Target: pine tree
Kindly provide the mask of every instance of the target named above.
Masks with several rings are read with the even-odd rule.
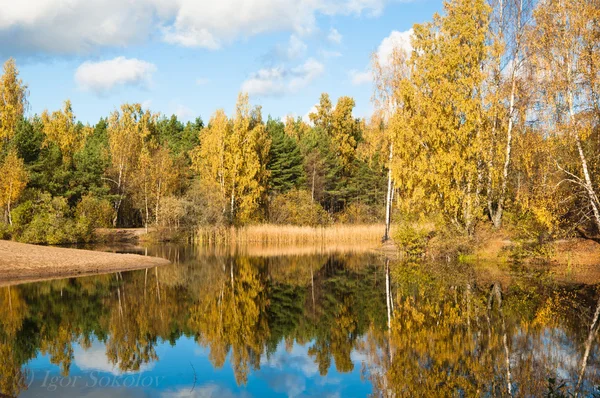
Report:
[[[291,137],[285,134],[285,126],[281,121],[269,119],[266,126],[268,132],[271,140],[271,145],[269,158],[269,162],[267,167],[270,173],[269,191],[277,193],[284,193],[294,188],[298,188],[303,182],[304,172],[300,150],[295,140]]]

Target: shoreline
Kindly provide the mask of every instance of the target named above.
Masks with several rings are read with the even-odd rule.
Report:
[[[134,254],[125,254],[102,252],[90,250],[43,246],[0,240],[0,286],[5,286],[42,280],[73,277],[149,268],[171,264],[168,260],[162,258],[145,256]]]

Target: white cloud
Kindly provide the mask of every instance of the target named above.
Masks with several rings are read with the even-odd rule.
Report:
[[[290,93],[295,93],[307,86],[324,72],[324,66],[313,58],[309,58],[305,63],[293,68],[289,69],[282,66],[270,68],[264,68],[253,74],[250,78],[243,82],[241,90],[251,95],[264,96],[278,96]]]
[[[353,15],[379,15],[387,3],[395,0],[225,0],[217,2],[210,0],[137,0],[133,1],[111,0],[30,0],[24,1],[0,0],[0,51],[12,55],[20,53],[33,54],[85,54],[104,48],[122,48],[128,45],[147,41],[151,37],[159,36],[167,43],[188,47],[216,49],[235,41],[268,32],[286,31],[301,35],[315,30],[318,16]]]
[[[383,65],[388,65],[394,49],[404,50],[408,56],[412,51],[411,38],[414,32],[412,28],[404,32],[392,31],[390,35],[382,40],[381,44],[379,45],[376,53],[380,63]]]
[[[200,86],[202,86],[208,84],[210,81],[210,79],[206,78],[197,78],[196,80],[196,84]]]
[[[200,47],[212,50],[220,49],[221,45],[218,39],[211,34],[208,30],[203,28],[199,29],[192,27],[185,30],[179,30],[174,27],[163,28],[163,40],[168,43],[178,45],[184,47]]]
[[[289,86],[292,92],[295,92],[305,87],[318,77],[324,72],[324,66],[320,63],[314,59],[310,58],[303,64],[291,70],[293,77],[289,84]]]
[[[142,109],[147,110],[152,106],[152,99],[145,99],[141,104]]]
[[[135,372],[131,371],[125,372],[120,371],[117,365],[110,362],[106,354],[106,349],[105,345],[99,342],[93,342],[90,348],[85,349],[78,345],[74,346],[73,356],[75,365],[81,370],[86,371],[94,371],[110,373],[116,375],[131,373],[136,373],[148,371],[152,369],[155,363],[147,363],[141,365],[139,371]]]
[[[360,85],[370,83],[373,81],[372,74],[370,70],[364,71],[350,70],[348,73],[350,80],[353,85]]]
[[[302,115],[302,119],[303,121],[311,126],[313,126],[313,124],[309,116],[312,113],[316,113],[317,111],[317,106],[320,104],[316,103],[318,104],[313,105],[303,117]]]
[[[297,35],[293,34],[290,37],[288,42],[284,44],[277,44],[262,56],[262,60],[269,65],[273,65],[282,62],[294,61],[295,60],[303,57],[306,53],[308,47]]]
[[[75,72],[75,80],[80,88],[86,91],[91,91],[100,94],[104,94],[119,86],[125,85],[146,87],[151,81],[152,74],[156,71],[155,65],[147,62],[136,59],[130,59],[123,57],[118,57],[111,60],[96,62],[87,61],[80,65]]]
[[[190,108],[185,105],[181,104],[177,104],[175,108],[175,111],[173,112],[177,117],[179,121],[187,121],[191,119],[194,115],[194,111]]]
[[[327,58],[334,58],[341,57],[343,53],[336,51],[320,50],[319,53],[322,57]]]
[[[413,30],[412,28],[404,32],[392,31],[389,36],[385,37],[377,48],[376,55],[379,62],[382,67],[389,66],[394,50],[403,50],[408,57],[412,51],[412,46],[410,41],[413,34]],[[371,70],[368,66],[364,71],[360,71],[353,69],[348,72],[348,77],[353,85],[359,85],[371,83],[373,79],[373,75]]]
[[[141,1],[101,0],[32,0],[22,1],[0,0],[0,50],[9,54],[20,53],[41,53],[58,54],[87,53],[99,47],[120,47],[145,40],[153,30],[154,9]]]
[[[342,36],[337,29],[333,28],[331,28],[327,37],[328,40],[332,43],[336,44],[340,44],[342,41]]]
[[[228,388],[224,386],[210,382],[204,385],[198,386],[187,386],[179,387],[175,389],[162,391],[160,396],[163,398],[211,398],[215,397],[224,398],[245,397],[249,397],[250,395],[244,391],[238,394],[235,393]]]
[[[287,51],[287,58],[291,60],[301,57],[304,55],[307,49],[307,45],[295,35],[291,35],[288,46]]]

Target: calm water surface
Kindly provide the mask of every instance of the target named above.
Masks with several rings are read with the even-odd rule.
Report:
[[[37,397],[181,397],[358,396],[539,396],[594,395],[600,386],[598,339],[599,294],[596,285],[576,285],[553,279],[544,268],[526,272],[518,266],[392,263],[370,254],[331,253],[278,255],[276,250],[252,252],[210,252],[189,246],[160,246],[143,249],[150,255],[168,257],[174,264],[167,267],[105,275],[57,280],[0,288],[0,392],[10,396]]]

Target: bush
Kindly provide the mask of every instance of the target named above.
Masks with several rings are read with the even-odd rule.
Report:
[[[380,222],[382,219],[381,215],[383,208],[379,209],[373,206],[358,202],[348,204],[342,213],[338,215],[338,222],[348,224],[370,224]]]
[[[278,195],[274,197],[270,204],[269,213],[269,221],[275,224],[283,224],[305,226],[315,226],[328,224],[330,220],[328,213],[322,207],[319,203],[313,201],[310,194],[306,191],[302,190],[292,190],[286,193]]]
[[[191,204],[188,201],[174,197],[165,197],[162,202],[162,207],[160,213],[160,219],[161,225],[166,227],[178,229],[184,221],[189,209]]]
[[[13,237],[22,242],[41,244],[58,244],[86,242],[91,240],[93,232],[93,223],[86,216],[79,216],[71,218],[71,212],[66,199],[62,197],[52,197],[46,193],[37,193],[30,199],[23,202],[12,211],[13,225]]]
[[[112,221],[114,217],[115,211],[113,207],[109,201],[105,199],[100,199],[90,195],[85,195],[77,205],[75,212],[77,219],[81,219],[85,218],[92,226],[99,228],[108,228],[112,226]]]
[[[227,224],[228,214],[226,211],[228,208],[227,203],[220,191],[222,189],[216,184],[211,184],[203,183],[197,180],[189,189],[184,199],[185,211],[185,215],[180,222],[188,226],[204,225],[221,226]]]
[[[10,225],[2,222],[0,222],[0,239],[5,240],[10,239],[12,234],[11,231]]]
[[[424,228],[415,226],[408,224],[402,224],[397,227],[394,238],[400,249],[405,252],[406,255],[410,257],[419,257],[424,255],[428,239],[428,231]]]

